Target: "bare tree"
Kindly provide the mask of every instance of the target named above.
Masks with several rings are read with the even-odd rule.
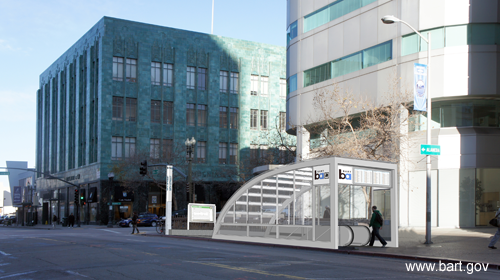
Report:
[[[398,162],[403,154],[404,146],[409,143],[407,130],[401,128],[408,125],[413,118],[415,113],[409,113],[410,106],[412,101],[412,93],[408,90],[401,90],[399,79],[391,79],[389,89],[380,101],[372,100],[365,96],[355,94],[351,91],[342,89],[335,82],[330,89],[323,89],[316,92],[313,103],[316,114],[316,119],[311,118],[310,125],[305,126],[311,134],[313,151],[314,156],[337,156],[385,161]]]

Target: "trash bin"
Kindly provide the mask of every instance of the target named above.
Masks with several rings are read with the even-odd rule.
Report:
[[[63,217],[62,220],[62,226],[64,227],[68,226],[68,218],[67,217]]]

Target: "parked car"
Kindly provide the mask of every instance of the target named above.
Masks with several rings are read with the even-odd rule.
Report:
[[[187,214],[187,209],[185,208],[186,209],[181,209],[173,211],[172,212],[172,216],[186,216]]]
[[[0,224],[2,224],[4,220],[5,219],[9,217],[6,215],[2,215],[4,216],[0,216]]]
[[[140,226],[151,226],[155,227],[159,218],[156,214],[148,213],[142,213],[138,215],[137,225]],[[132,227],[132,220],[133,219],[129,218],[128,219],[124,219],[119,222],[118,225],[124,227]]]

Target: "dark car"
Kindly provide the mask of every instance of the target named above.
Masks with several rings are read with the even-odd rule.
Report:
[[[149,213],[142,213],[138,215],[137,224],[139,226],[151,226],[155,227],[157,223],[159,217],[155,214]],[[118,223],[119,226],[126,227],[132,227],[132,220],[133,219],[130,218],[122,220]]]
[[[142,213],[138,215],[137,225],[140,226],[149,226],[156,227],[157,221],[158,221],[158,217],[156,214],[148,213]]]
[[[187,214],[187,209],[181,209],[173,211],[172,212],[172,216],[186,216]]]

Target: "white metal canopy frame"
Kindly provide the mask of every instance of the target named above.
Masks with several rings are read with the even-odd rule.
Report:
[[[286,165],[259,175],[242,186],[229,200],[221,211],[214,228],[213,238],[275,244],[337,249],[342,246],[367,246],[370,240],[372,230],[368,227],[372,214],[371,207],[375,205],[384,217],[384,224],[380,231],[381,236],[387,241],[389,247],[398,247],[398,231],[399,221],[397,205],[398,190],[396,181],[397,165],[392,163],[334,157],[330,157]],[[375,245],[381,245],[377,239]]]

